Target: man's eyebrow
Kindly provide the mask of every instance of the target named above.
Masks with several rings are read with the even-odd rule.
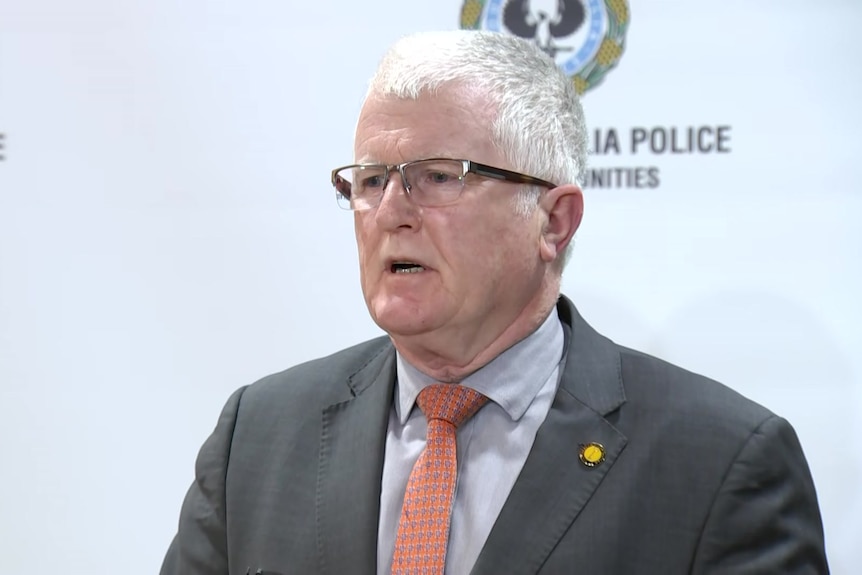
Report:
[[[425,153],[394,164],[395,165],[403,163],[418,161],[429,159],[463,159],[458,155],[445,151],[439,150],[432,153]],[[375,158],[363,157],[354,159],[354,163],[360,164],[392,165]]]

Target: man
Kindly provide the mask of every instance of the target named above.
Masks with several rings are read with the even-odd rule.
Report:
[[[582,112],[570,80],[531,43],[487,31],[423,34],[402,40],[387,54],[372,82],[356,128],[354,164],[332,171],[339,202],[354,212],[363,293],[371,316],[389,335],[274,375],[234,393],[204,448],[161,574],[330,573],[427,573],[526,574],[827,573],[822,528],[813,482],[796,436],[787,422],[719,384],[616,344],[594,332],[560,291],[561,272],[584,209],[578,181],[585,166],[586,134]],[[472,416],[461,424],[430,413],[428,393],[468,393]]]

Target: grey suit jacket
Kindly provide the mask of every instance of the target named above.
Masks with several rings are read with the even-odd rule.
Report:
[[[814,486],[796,434],[785,420],[717,383],[611,342],[590,328],[567,299],[561,298],[557,308],[567,333],[567,356],[558,392],[523,469],[496,522],[472,572],[476,574],[730,574],[827,573],[822,527]],[[226,404],[215,430],[198,455],[195,478],[182,507],[178,531],[162,566],[161,575],[243,575],[258,572],[281,574],[375,574],[384,443],[395,378],[394,350],[388,338],[380,338],[266,378],[235,393]],[[594,467],[584,466],[579,457],[581,446],[594,441],[604,446],[606,460]]]

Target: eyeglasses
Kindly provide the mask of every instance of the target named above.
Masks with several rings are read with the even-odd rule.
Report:
[[[527,175],[467,160],[433,158],[413,161],[393,165],[377,164],[356,164],[337,168],[332,171],[331,179],[339,206],[348,210],[366,210],[379,205],[393,169],[398,171],[405,189],[417,205],[428,207],[442,206],[455,202],[463,192],[465,176],[469,173],[484,177],[516,183],[555,188],[555,184]]]

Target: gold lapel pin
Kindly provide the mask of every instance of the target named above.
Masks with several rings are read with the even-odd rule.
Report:
[[[603,446],[598,443],[593,442],[585,444],[581,444],[580,447],[579,457],[581,462],[588,467],[595,467],[603,462],[605,458],[605,451]]]

